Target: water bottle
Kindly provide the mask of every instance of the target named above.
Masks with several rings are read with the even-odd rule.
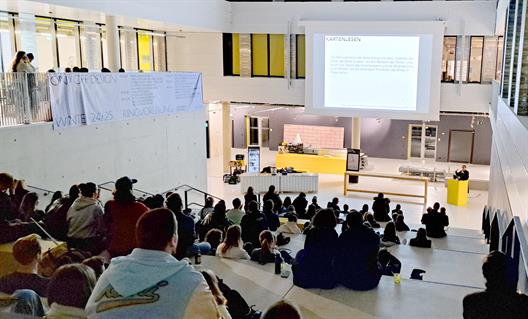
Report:
[[[202,257],[200,250],[200,249],[197,245],[195,248],[195,264],[197,265],[201,264],[201,255]]]
[[[275,259],[275,274],[281,274],[281,271],[283,260],[280,254],[276,254]]]

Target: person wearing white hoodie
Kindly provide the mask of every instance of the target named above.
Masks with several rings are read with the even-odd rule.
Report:
[[[106,243],[107,228],[104,221],[104,209],[98,199],[99,195],[97,190],[97,186],[93,183],[89,182],[78,186],[82,195],[74,201],[67,213],[67,221],[68,227],[67,238],[67,242],[70,247],[89,251],[94,255],[98,254],[106,248],[105,241]]]
[[[113,258],[109,267],[100,277],[89,299],[85,309],[89,319],[152,318],[215,319],[222,318],[214,298],[203,276],[197,272],[185,261],[180,261],[172,256],[176,250],[178,238],[176,217],[169,209],[159,208],[144,213],[138,221],[136,228],[136,239],[139,248],[135,248],[128,256]]]

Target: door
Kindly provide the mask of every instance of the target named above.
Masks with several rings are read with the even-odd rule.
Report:
[[[248,126],[247,130],[248,138],[247,137],[248,144],[247,146],[269,147],[269,117],[258,117],[248,116],[248,120],[247,122]]]
[[[449,142],[448,157],[448,161],[452,162],[471,163],[473,154],[474,136],[475,132],[472,130],[450,130]]]
[[[436,159],[437,139],[437,126],[433,125],[427,125],[423,124],[413,124],[409,125],[409,137],[408,154],[408,158],[431,159]]]

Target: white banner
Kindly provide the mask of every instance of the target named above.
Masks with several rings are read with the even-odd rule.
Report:
[[[151,73],[49,73],[50,99],[51,103],[54,129],[72,127],[151,116],[167,115],[182,112],[188,112],[201,109],[203,105],[202,78],[200,73],[182,72],[167,72],[159,73],[153,72]]]

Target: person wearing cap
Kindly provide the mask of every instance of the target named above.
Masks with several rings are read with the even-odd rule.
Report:
[[[79,185],[81,196],[74,201],[67,214],[68,231],[67,234],[67,242],[70,247],[88,251],[94,254],[100,254],[106,247],[106,242],[107,230],[103,216],[104,214],[103,208],[98,199],[99,195],[97,187],[94,183],[91,182]]]
[[[138,202],[132,192],[133,185],[138,181],[125,176],[118,179],[115,184],[115,190],[113,194],[113,199],[106,202],[104,209],[105,213],[104,217],[108,232],[109,245],[107,249],[112,257],[128,255],[136,246],[135,233],[135,227],[138,220],[148,209],[143,203]]]
[[[4,276],[0,278],[0,292],[11,294],[20,289],[30,289],[36,292],[40,297],[47,297],[47,288],[50,281],[49,279],[41,276],[37,273],[38,264],[41,258],[41,254],[42,250],[39,241],[40,237],[36,234],[32,234],[18,239],[13,246],[13,256],[17,263],[17,268],[16,272]]]

